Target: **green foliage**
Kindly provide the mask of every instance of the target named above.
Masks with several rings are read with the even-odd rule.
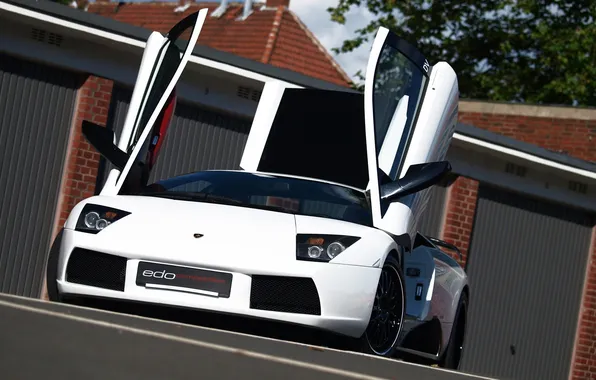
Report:
[[[383,25],[415,45],[426,55],[430,62],[447,61],[457,73],[462,98],[535,103],[596,106],[596,1],[592,0],[405,0],[338,0],[338,6],[327,9],[335,23],[345,24],[348,13],[352,7],[365,7],[376,17],[373,21],[356,32],[354,37],[333,50],[338,54],[351,52],[365,42],[372,40],[378,27]],[[362,81],[362,71],[355,74]],[[355,83],[354,88],[361,88],[361,84]]]

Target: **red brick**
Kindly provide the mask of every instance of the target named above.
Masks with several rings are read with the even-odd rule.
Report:
[[[509,115],[471,113],[467,112],[460,112],[459,117],[460,122],[468,123],[480,128],[548,149],[557,151],[561,150],[574,157],[590,161],[596,161],[596,120],[580,120]]]
[[[478,181],[464,177],[459,177],[449,188],[450,195],[446,213],[445,224],[442,238],[447,241],[456,245],[462,253],[463,258],[460,262],[463,266],[466,263],[470,238],[472,230],[472,221],[475,213]],[[459,261],[458,257],[454,256],[455,259]]]
[[[112,86],[112,81],[94,76],[89,76],[79,91],[78,106],[73,134],[73,141],[67,158],[66,175],[62,197],[62,207],[59,214],[60,215],[59,226],[63,225],[69,213],[75,205],[83,199],[93,195],[95,188],[96,178],[100,156],[94,148],[90,146],[81,132],[81,125],[83,120],[89,120],[104,126],[107,118]]]
[[[347,87],[351,80],[326,50],[296,15],[283,4],[286,0],[275,0],[275,7],[263,9],[258,5],[253,6],[253,12],[247,19],[240,21],[236,19],[242,12],[242,3],[230,2],[226,12],[221,18],[207,17],[198,40],[198,44],[224,51],[249,59],[269,64]],[[173,13],[178,2],[151,2],[122,4],[115,9],[115,5],[107,2],[94,2],[89,4],[88,12],[111,18],[115,20],[165,33],[178,21],[199,9],[207,7],[210,14],[220,3],[216,1],[195,3],[191,2],[188,9],[180,13]],[[111,92],[111,84],[99,81],[90,85],[90,91]]]
[[[588,278],[585,285],[585,293],[580,311],[580,317],[578,329],[578,338],[575,349],[575,358],[572,364],[572,380],[589,379],[596,378],[596,291],[595,287],[596,277],[596,244],[593,244],[590,259],[590,264],[587,276]]]

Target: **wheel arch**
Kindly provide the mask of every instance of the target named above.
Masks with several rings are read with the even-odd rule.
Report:
[[[468,313],[470,298],[470,292],[469,285],[465,284],[462,290],[461,296],[459,297],[466,297],[466,301],[465,309],[463,315],[459,313],[457,314],[458,320],[454,320],[454,323],[459,323],[459,318],[463,318],[463,323],[464,333],[468,320]]]
[[[403,251],[402,253],[398,252],[398,248],[392,248],[389,252],[387,256],[390,256],[396,259],[398,263],[403,270]]]

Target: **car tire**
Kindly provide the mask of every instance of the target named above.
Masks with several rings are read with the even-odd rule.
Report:
[[[390,255],[387,258],[383,266],[368,326],[362,337],[358,341],[359,351],[364,353],[387,358],[393,357],[395,353],[405,314],[405,304],[406,300],[404,279],[400,265],[396,258]],[[379,338],[384,336],[381,332],[381,328],[385,328],[386,339]]]
[[[59,253],[62,237],[63,230],[61,230],[56,237],[51,247],[48,258],[46,268],[46,285],[48,297],[50,301],[55,302],[61,302],[61,298],[58,290],[57,281],[57,274],[59,257]]]
[[[453,328],[450,335],[450,339],[447,348],[440,361],[439,366],[448,369],[455,370],[459,369],[465,341],[465,335],[466,321],[468,306],[468,297],[467,293],[462,293],[459,301],[458,308],[455,315]]]

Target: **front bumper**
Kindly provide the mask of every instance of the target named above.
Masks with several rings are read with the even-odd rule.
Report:
[[[57,269],[57,286],[60,294],[104,298],[164,305],[226,313],[309,326],[353,337],[360,337],[364,332],[368,324],[380,274],[380,268],[338,264],[296,261],[286,265],[274,264],[256,267],[245,262],[240,264],[226,263],[202,262],[196,258],[191,262],[183,262],[175,255],[167,257],[149,252],[143,256],[133,253],[115,251],[113,245],[109,247],[98,247],[92,235],[65,229],[60,246],[60,256]],[[233,278],[229,298],[223,298],[206,295],[162,289],[148,288],[136,284],[137,271],[140,261],[150,261],[168,264],[189,266],[202,269],[224,271],[232,274]],[[281,308],[277,310],[263,310],[251,305],[251,292],[255,292],[254,276],[266,276],[290,279],[301,278],[308,281],[312,279],[320,308],[318,314],[293,311],[289,312]],[[86,285],[68,281],[66,273],[70,257],[75,248],[87,250],[122,257],[123,287],[119,290],[110,289],[106,287]],[[259,291],[263,292],[262,285]]]

